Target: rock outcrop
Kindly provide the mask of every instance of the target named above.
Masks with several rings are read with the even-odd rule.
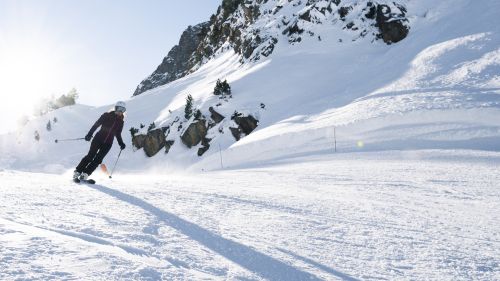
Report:
[[[238,141],[240,140],[242,136],[249,135],[258,125],[258,120],[253,117],[252,115],[247,115],[249,116],[236,116],[232,118],[234,121],[238,126],[237,128],[231,127],[229,128],[234,138]]]
[[[163,148],[168,144],[166,140],[165,135],[162,129],[155,129],[157,130],[152,130],[147,133],[147,135],[135,135],[132,139],[133,145],[138,149],[143,148],[145,153],[149,158],[155,155]],[[170,147],[173,143],[173,141],[168,141],[169,146],[168,149],[170,149]]]
[[[197,145],[206,137],[208,129],[207,130],[206,121],[204,120],[199,120],[190,124],[181,137],[182,142],[189,148],[190,148]]]
[[[398,42],[404,39],[408,35],[409,29],[405,24],[407,23],[407,19],[405,17],[406,9],[401,6],[396,6],[400,12],[394,13],[389,6],[385,5],[377,5],[376,10],[376,25],[379,29],[381,33],[377,36],[382,39],[385,43],[389,44]]]
[[[209,139],[205,137],[205,138],[202,139],[201,144],[202,142],[202,147],[198,149],[197,155],[200,156],[202,156],[205,152],[209,150],[210,146],[209,141],[210,143],[211,139]]]
[[[209,110],[211,114],[211,118],[215,123],[216,124],[220,123],[225,117],[213,109],[213,107],[209,107]]]
[[[168,83],[187,75],[196,62],[196,60],[191,60],[201,41],[205,36],[208,31],[210,24],[206,22],[193,26],[189,26],[182,34],[178,45],[174,46],[162,62],[152,74],[141,82],[136,89],[133,95],[136,96],[146,91]]]

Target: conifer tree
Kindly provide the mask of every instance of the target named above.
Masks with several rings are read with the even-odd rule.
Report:
[[[193,114],[193,99],[191,95],[189,94],[186,99],[186,103],[184,112],[185,114],[185,119],[189,120]]]

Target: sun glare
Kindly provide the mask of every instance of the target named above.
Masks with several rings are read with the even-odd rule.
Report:
[[[3,116],[8,116],[9,120],[2,121],[6,126],[9,121],[11,128],[13,123],[17,122],[23,116],[31,116],[34,112],[35,105],[43,98],[56,94],[54,90],[60,82],[58,76],[59,67],[57,58],[47,43],[43,42],[25,42],[21,43],[19,42],[0,42],[0,96],[3,102],[0,105],[0,110]]]
[[[11,49],[4,50],[0,50],[0,74],[1,80],[0,87],[2,94],[8,97],[9,103],[15,105],[28,104],[32,105],[34,101],[40,97],[49,94],[45,91],[50,91],[50,84],[55,82],[53,76],[55,71],[52,60],[48,54],[36,49],[36,46],[20,46]]]

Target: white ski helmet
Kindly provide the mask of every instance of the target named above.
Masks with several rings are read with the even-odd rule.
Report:
[[[126,106],[125,102],[121,101],[118,101],[115,105],[115,111],[117,111],[122,112],[122,113],[126,111]]]

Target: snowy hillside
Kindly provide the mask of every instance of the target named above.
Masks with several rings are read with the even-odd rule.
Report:
[[[191,168],[195,170],[220,168],[221,156],[225,167],[244,165],[278,158],[334,151],[334,134],[339,152],[432,148],[500,150],[500,65],[498,1],[454,1],[403,1],[410,30],[408,37],[398,43],[387,45],[382,40],[374,41],[374,37],[361,37],[354,41],[348,40],[354,31],[344,29],[342,25],[315,25],[315,30],[321,29],[321,42],[315,37],[305,36],[299,44],[289,44],[287,35],[281,34],[272,54],[259,60],[241,62],[241,56],[231,48],[222,47],[215,56],[186,77],[146,92],[127,101],[128,109],[123,136],[128,146],[120,166],[122,170],[145,170],[151,168],[169,170]],[[87,148],[84,143],[54,143],[55,139],[83,137],[101,112],[111,109],[111,105],[98,108],[87,108],[80,106],[59,110],[31,122],[18,132],[0,137],[3,157],[0,163],[3,167],[29,170],[59,172],[72,168]],[[199,158],[196,151],[203,146],[199,144],[193,149],[188,149],[179,138],[193,120],[184,120],[184,105],[188,93],[194,97],[194,107],[200,110],[207,124],[210,120],[209,106],[226,118],[208,131],[209,150]],[[169,128],[166,139],[174,142],[168,153],[161,152],[148,159],[142,150],[134,151],[128,129],[145,124],[142,134],[153,121],[157,127]],[[255,117],[259,121],[257,129],[236,143],[230,128],[237,126],[230,117],[235,111]],[[232,97],[225,100],[213,95],[216,79],[227,79],[232,89]],[[50,132],[45,130],[46,122],[56,116],[59,121]],[[293,3],[279,3],[284,7],[279,11],[297,10]],[[33,139],[34,130],[40,131],[41,137],[39,143]],[[272,9],[272,3],[278,5],[277,1],[267,1],[265,9]],[[266,13],[259,18],[268,21],[273,18]],[[110,155],[117,155],[116,145]],[[264,25],[258,19],[255,24]],[[107,157],[108,165],[113,157]]]

